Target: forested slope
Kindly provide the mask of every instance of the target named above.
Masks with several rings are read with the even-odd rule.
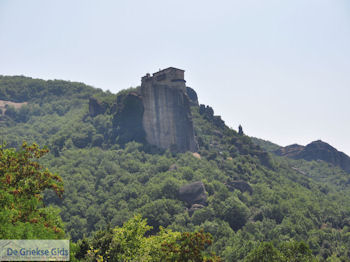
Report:
[[[155,149],[144,144],[133,142],[118,144],[113,120],[116,113],[113,109],[118,95],[98,90],[80,83],[57,81],[45,81],[22,77],[0,77],[0,100],[29,103],[18,109],[8,108],[0,121],[0,139],[12,147],[19,147],[23,140],[49,146],[51,153],[42,158],[42,164],[63,178],[65,192],[61,200],[51,192],[45,193],[45,202],[60,207],[65,229],[74,241],[90,236],[97,230],[105,230],[110,226],[119,226],[138,213],[154,228],[149,233],[156,234],[161,226],[181,232],[203,229],[213,235],[212,249],[226,261],[242,260],[263,241],[271,241],[276,247],[280,242],[287,243],[292,240],[305,242],[320,261],[331,257],[346,262],[350,256],[350,196],[348,188],[349,174],[324,163],[294,160],[273,156],[257,145],[247,136],[227,127],[219,116],[215,116],[212,107],[192,105],[192,114],[196,138],[199,145],[198,154],[173,152]],[[207,194],[206,205],[199,207],[190,217],[189,210],[190,206],[179,199],[179,187],[195,181],[203,181]],[[94,98],[109,105],[104,113],[92,116],[89,111],[89,98]]]

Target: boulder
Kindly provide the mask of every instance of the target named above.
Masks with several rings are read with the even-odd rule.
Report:
[[[192,206],[195,204],[206,205],[207,203],[207,193],[204,186],[203,182],[199,181],[189,184],[185,185],[179,188],[179,199],[187,203],[189,205],[187,206]]]
[[[193,155],[193,156],[198,159],[201,159],[201,155],[199,153],[195,152],[191,154]]]

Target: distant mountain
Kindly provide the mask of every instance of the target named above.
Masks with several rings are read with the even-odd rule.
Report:
[[[290,145],[285,147],[282,147],[276,150],[275,153],[280,156],[284,156],[295,159],[302,159],[310,161],[315,160],[322,160],[337,166],[350,173],[350,157],[343,153],[339,151],[327,143],[320,140],[318,140],[311,143],[306,146],[302,146],[297,144]]]

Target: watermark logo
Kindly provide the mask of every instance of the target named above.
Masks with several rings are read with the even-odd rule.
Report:
[[[70,259],[69,240],[0,240],[0,261],[69,261]]]

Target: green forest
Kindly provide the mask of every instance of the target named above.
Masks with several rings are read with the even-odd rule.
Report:
[[[326,162],[298,160],[277,156],[272,153],[280,146],[264,140],[250,137],[227,126],[211,107],[202,105],[191,105],[195,135],[199,146],[198,154],[188,152],[182,153],[158,149],[140,141],[127,141],[118,134],[117,120],[118,104],[126,94],[138,89],[126,89],[116,95],[81,83],[56,80],[47,81],[21,76],[0,76],[0,100],[22,103],[20,107],[5,106],[0,113],[0,239],[71,239],[71,261],[350,261],[350,174]],[[179,188],[197,181],[202,181],[206,192],[206,203],[194,210],[179,197]],[[93,115],[89,109],[91,99],[97,100],[104,110]]]

